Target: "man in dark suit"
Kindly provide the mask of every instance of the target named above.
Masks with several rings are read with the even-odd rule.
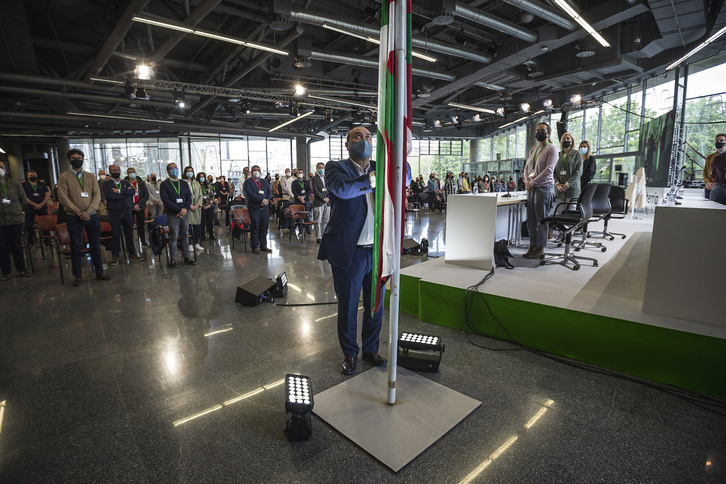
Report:
[[[366,128],[359,126],[348,132],[346,147],[349,152],[349,159],[328,162],[325,169],[325,179],[331,205],[331,216],[322,238],[318,259],[328,260],[331,265],[335,288],[338,300],[338,317],[337,321],[339,341],[345,358],[342,367],[343,374],[352,374],[356,370],[359,347],[356,341],[358,302],[362,287],[363,291],[363,312],[362,343],[363,359],[376,367],[388,363],[378,353],[383,307],[371,317],[371,299],[374,229],[374,215],[375,161],[371,161],[372,149],[372,135]],[[383,301],[384,287],[380,294]]]
[[[313,208],[315,215],[317,243],[321,243],[322,239],[322,235],[329,221],[330,215],[330,202],[327,189],[325,182],[325,165],[322,163],[317,163],[316,168],[316,174],[312,179],[312,190],[314,195]]]
[[[142,247],[150,247],[146,241],[145,231],[146,225],[145,223],[147,202],[149,198],[149,194],[146,183],[143,180],[137,179],[136,171],[134,167],[127,168],[127,176],[125,180],[129,181],[134,188],[135,192],[132,202],[132,215],[136,223],[138,237],[140,238]]]
[[[133,237],[133,223],[132,206],[136,191],[129,181],[121,179],[121,168],[113,163],[109,168],[112,179],[106,181],[103,185],[112,233],[112,260],[109,265],[114,266],[118,264],[121,247],[122,231],[126,242],[126,248],[131,259],[139,261],[144,259],[136,253]]]
[[[267,180],[261,177],[261,171],[259,166],[256,165],[252,167],[252,176],[243,182],[243,191],[247,206],[251,224],[250,231],[250,240],[253,253],[258,254],[262,252],[273,252],[267,246],[267,237],[269,222],[269,203],[272,198],[272,194]]]

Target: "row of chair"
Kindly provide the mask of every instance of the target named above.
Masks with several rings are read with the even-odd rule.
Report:
[[[588,238],[598,234],[613,241],[616,235],[625,238],[624,234],[608,232],[608,222],[612,219],[624,219],[628,211],[628,201],[625,197],[625,190],[621,187],[604,184],[590,183],[583,188],[579,197],[576,201],[558,203],[552,216],[545,218],[542,223],[551,223],[560,230],[561,238],[558,247],[565,245],[564,254],[546,254],[541,257],[540,265],[553,264],[559,264],[574,270],[579,270],[581,260],[591,260],[594,267],[599,265],[597,259],[580,255],[576,256],[570,252],[571,247],[576,252],[589,246],[595,247],[604,252],[608,249],[601,243],[589,241]],[[605,224],[602,232],[588,232],[589,224],[601,222]],[[581,239],[573,244],[572,237],[578,231],[581,235]]]
[[[245,252],[247,252],[247,236],[250,231],[251,224],[248,208],[238,208],[232,210],[232,250],[234,250],[235,239],[241,236]],[[310,227],[316,223],[307,220],[307,216],[311,213],[305,210],[305,206],[301,204],[294,204],[288,206],[285,211],[285,216],[288,222],[289,238],[290,242],[292,239],[292,234],[296,225],[302,225],[306,227]],[[284,199],[273,199],[273,205],[274,209]],[[302,243],[304,243],[306,230],[302,235]],[[276,214],[276,210],[271,211]]]

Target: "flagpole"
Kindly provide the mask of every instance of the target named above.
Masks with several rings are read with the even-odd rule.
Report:
[[[389,336],[388,367],[388,404],[395,404],[396,400],[398,326],[399,314],[400,284],[400,265],[402,230],[402,188],[404,169],[403,153],[407,145],[404,122],[406,103],[407,64],[406,59],[406,38],[407,20],[405,10],[405,0],[396,0],[394,6],[394,21],[390,23],[394,27],[395,84],[394,159],[397,172],[395,180],[394,199],[394,221],[395,233],[393,243],[393,273],[390,279]]]

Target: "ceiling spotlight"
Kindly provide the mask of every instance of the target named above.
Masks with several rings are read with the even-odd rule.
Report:
[[[454,21],[453,15],[451,11],[446,9],[444,9],[437,12],[432,20],[432,24],[439,26],[444,26],[452,24]]]
[[[278,108],[283,108],[288,107],[288,104],[284,102],[280,101],[276,102],[275,103],[275,107]]]
[[[500,107],[496,110],[496,114],[501,117],[504,117],[505,115],[505,109],[504,107]]]
[[[150,66],[143,64],[138,64],[134,71],[136,78],[143,80],[147,80],[151,78],[153,74],[153,70]]]
[[[269,21],[269,26],[273,31],[283,32],[289,30],[291,26],[290,21],[288,17],[284,15],[276,15]]]
[[[175,105],[180,109],[184,109],[186,105],[185,100],[184,94],[176,91],[173,91],[174,101]]]
[[[530,108],[531,108],[530,104],[525,102],[520,104],[520,110],[525,113],[526,113],[530,112]]]
[[[291,104],[289,114],[290,112],[290,116],[295,117],[299,116],[299,109],[297,105],[295,104]]]
[[[461,122],[461,116],[457,114],[458,115],[452,115],[450,118],[453,124],[460,124]]]
[[[552,109],[553,104],[553,100],[551,99],[545,99],[543,102],[542,100],[542,104],[545,109]]]
[[[528,73],[528,77],[533,79],[536,78],[540,78],[544,76],[544,73],[541,68],[537,67],[533,67],[531,68],[530,68]]]
[[[307,89],[303,86],[299,84],[295,85],[295,91],[294,96],[299,97],[303,97],[307,93]]]
[[[142,87],[138,87],[130,96],[131,99],[135,99],[148,100],[150,99],[149,95],[146,92]]]
[[[333,113],[332,109],[326,109],[324,113],[324,120],[328,122],[331,122],[333,119]]]
[[[430,91],[427,91],[422,89],[422,90],[417,91],[417,97],[420,98],[427,98],[431,96]]]
[[[298,69],[308,68],[312,66],[311,61],[309,57],[306,57],[298,56],[293,59],[293,66],[294,68],[300,70]]]
[[[594,47],[589,45],[584,45],[586,46],[575,46],[578,51],[575,55],[579,58],[583,58],[590,57],[595,55],[595,49]]]
[[[437,119],[433,121],[433,127],[440,128],[442,127],[442,123],[440,119]]]
[[[579,94],[575,94],[570,97],[570,102],[573,104],[580,104],[582,100],[582,96]]]
[[[476,114],[472,119],[474,120],[472,121],[478,122],[483,121],[483,117],[479,114]]]

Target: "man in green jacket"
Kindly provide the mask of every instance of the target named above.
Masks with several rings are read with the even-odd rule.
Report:
[[[20,183],[9,178],[4,162],[0,161],[0,195],[1,199],[0,208],[0,263],[1,275],[0,280],[5,281],[10,279],[11,266],[10,255],[12,253],[17,271],[24,277],[30,277],[31,273],[26,269],[22,246],[22,234],[24,219],[23,208],[27,202],[27,198]]]

